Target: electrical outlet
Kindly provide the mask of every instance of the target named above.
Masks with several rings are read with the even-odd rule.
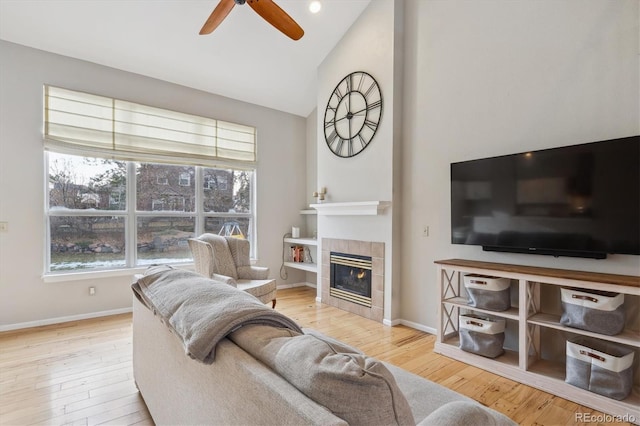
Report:
[[[429,226],[426,226],[426,224],[423,228],[423,234],[422,232],[423,237],[428,237],[429,235]]]
[[[8,232],[8,222],[0,222],[0,232]]]
[[[95,287],[89,287],[89,295],[93,296],[94,294],[95,296],[96,291]]]

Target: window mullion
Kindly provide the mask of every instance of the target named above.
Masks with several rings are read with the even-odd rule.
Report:
[[[127,164],[127,195],[126,200],[127,210],[125,231],[126,251],[126,263],[128,267],[133,267],[136,265],[137,251],[137,207],[136,184],[136,163],[128,161]]]
[[[195,211],[196,215],[195,222],[195,227],[194,231],[196,237],[204,233],[204,167],[197,166],[195,170],[195,183],[196,187],[195,194]]]

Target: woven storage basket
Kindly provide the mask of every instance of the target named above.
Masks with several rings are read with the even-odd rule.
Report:
[[[570,288],[561,288],[562,315],[560,320],[561,324],[571,327],[608,335],[614,335],[619,333],[623,330],[625,323],[624,294],[599,291],[590,291],[578,290]]]
[[[503,345],[505,338],[504,330],[507,322],[503,319],[494,319],[471,314],[459,315],[459,325],[460,347],[463,351],[469,352],[490,358],[494,358],[504,353]]]
[[[566,342],[566,382],[570,384],[613,399],[621,400],[627,397],[632,389],[634,352],[630,348],[620,345],[595,339],[579,338]]]
[[[469,274],[464,276],[464,285],[469,296],[469,300],[468,304],[473,307],[495,311],[503,311],[509,309],[511,305],[510,298],[510,280],[506,278],[499,278],[476,274]]]

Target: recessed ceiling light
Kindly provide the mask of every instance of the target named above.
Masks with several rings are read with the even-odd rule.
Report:
[[[311,1],[309,5],[309,9],[311,13],[318,13],[321,9],[322,6],[320,1],[314,0],[315,1]]]

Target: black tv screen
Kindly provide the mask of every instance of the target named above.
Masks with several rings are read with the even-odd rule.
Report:
[[[482,246],[484,250],[595,258],[605,258],[607,254],[640,255],[640,136],[617,139],[461,162],[451,163],[451,225],[452,243]]]

